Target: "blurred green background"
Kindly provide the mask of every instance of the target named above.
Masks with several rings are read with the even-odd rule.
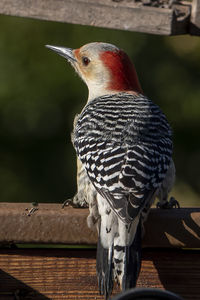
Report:
[[[23,202],[62,202],[66,199],[73,196],[76,190],[76,166],[75,153],[71,144],[70,135],[75,114],[79,112],[86,102],[87,96],[87,88],[64,59],[44,47],[45,44],[60,45],[75,48],[92,41],[101,41],[113,43],[123,49],[128,53],[135,65],[144,91],[152,100],[160,106],[167,116],[173,128],[174,134],[174,159],[177,171],[177,181],[172,193],[180,202],[181,206],[200,206],[200,41],[200,37],[183,36],[171,37],[164,37],[137,33],[42,21],[4,16],[0,16],[0,201]]]

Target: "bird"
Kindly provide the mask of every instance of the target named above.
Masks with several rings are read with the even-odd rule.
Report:
[[[91,42],[77,49],[48,45],[45,46],[62,56],[69,62],[88,87],[88,99],[81,112],[75,117],[72,138],[72,142],[78,158],[78,173],[82,174],[85,188],[84,195],[89,191],[86,201],[89,205],[90,213],[88,220],[88,225],[97,227],[98,236],[96,266],[99,291],[107,300],[112,293],[115,280],[122,291],[136,286],[141,266],[141,247],[143,222],[156,196],[166,198],[171,187],[163,194],[159,192],[168,184],[170,174],[174,172],[172,156],[173,149],[172,130],[166,117],[157,104],[147,97],[142,90],[134,65],[125,51],[110,43],[98,42]]]

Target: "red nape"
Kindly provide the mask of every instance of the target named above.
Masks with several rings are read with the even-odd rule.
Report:
[[[101,53],[101,58],[105,65],[111,72],[111,80],[108,87],[110,90],[123,91],[127,91],[129,90],[140,93],[143,93],[133,64],[130,60],[127,54],[121,50],[113,52],[111,51],[106,51]]]

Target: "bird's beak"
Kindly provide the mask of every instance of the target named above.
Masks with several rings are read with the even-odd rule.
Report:
[[[54,46],[50,45],[46,45],[46,47],[54,51],[65,58],[70,62],[73,63],[73,62],[77,62],[77,61],[73,53],[73,49],[69,48]]]

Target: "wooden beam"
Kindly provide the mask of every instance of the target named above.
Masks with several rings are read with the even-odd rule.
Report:
[[[70,207],[62,209],[61,204],[39,204],[36,211],[30,215],[31,204],[23,203],[0,203],[0,244],[20,243],[53,244],[79,244],[96,245],[97,239],[96,230],[92,231],[87,226],[87,221],[88,209],[77,209]],[[148,220],[145,224],[145,234],[143,242],[143,247],[161,247],[192,248],[200,248],[200,208],[182,208],[180,209],[163,210],[159,209],[151,209]]]
[[[191,16],[190,33],[193,35],[200,35],[200,0],[193,0],[193,2]]]
[[[72,300],[79,299],[86,300],[103,300],[103,297],[99,295],[98,291],[96,275],[96,251],[76,250],[42,249],[0,249],[0,300],[24,299],[55,300],[69,299]],[[161,251],[144,249],[142,256],[142,265],[137,287],[147,287],[165,289],[173,292],[182,296],[184,300],[199,300],[200,290],[200,251],[168,250]],[[115,286],[114,294],[120,292]]]
[[[141,1],[138,5],[135,1],[126,0],[121,2],[102,0],[21,0],[0,0],[0,14],[34,18],[46,20],[86,25],[134,31],[166,35],[179,34],[183,34],[188,32],[190,10],[190,6],[184,6],[179,5],[179,9],[177,10],[165,8],[143,6]]]

